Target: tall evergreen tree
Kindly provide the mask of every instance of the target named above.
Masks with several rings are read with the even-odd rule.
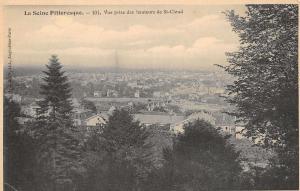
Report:
[[[47,119],[51,121],[59,120],[63,124],[69,127],[73,126],[72,115],[72,105],[70,99],[72,94],[71,89],[67,76],[64,75],[65,71],[61,71],[62,67],[56,55],[52,55],[49,61],[49,65],[46,65],[48,71],[42,71],[46,75],[43,79],[45,83],[41,85],[41,89],[40,94],[44,96],[43,100],[38,103],[41,107],[40,115],[50,114]]]
[[[278,159],[275,166],[281,169],[281,173],[277,173],[278,179],[285,187],[280,189],[294,189],[298,188],[299,167],[298,116],[298,5],[279,5],[246,5],[247,10],[245,16],[240,16],[233,11],[228,11],[226,14],[235,32],[239,35],[241,45],[239,51],[228,54],[228,60],[230,64],[224,68],[228,73],[233,75],[236,79],[233,84],[227,87],[229,94],[228,101],[236,106],[238,110],[232,114],[237,116],[238,120],[243,122],[247,131],[245,135],[259,141],[264,147],[275,149],[278,155]]]
[[[36,130],[36,134],[40,144],[38,160],[42,170],[40,175],[41,179],[40,188],[42,190],[63,190],[65,191],[74,189],[75,183],[72,179],[74,172],[80,168],[80,152],[79,141],[76,135],[76,130],[73,125],[72,114],[72,107],[70,99],[71,95],[71,89],[67,78],[62,70],[62,66],[56,56],[52,56],[49,61],[49,65],[46,65],[48,71],[44,71],[45,77],[43,78],[44,82],[41,86],[41,94],[44,98],[38,103],[40,107],[39,116],[37,117]]]

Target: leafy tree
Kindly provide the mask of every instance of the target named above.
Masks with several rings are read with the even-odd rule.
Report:
[[[216,190],[237,189],[241,170],[239,162],[239,155],[227,141],[228,137],[224,137],[208,122],[201,120],[196,120],[196,121],[185,126],[185,130],[183,134],[180,134],[174,139],[173,150],[167,148],[164,153],[166,162],[163,167],[158,169],[152,173],[148,181],[147,190],[195,190],[199,191],[204,190]]]
[[[61,71],[62,66],[56,56],[52,56],[49,61],[49,65],[46,65],[48,71],[44,71],[45,77],[43,78],[44,82],[41,86],[41,94],[44,98],[38,103],[40,107],[39,115],[37,119],[36,127],[36,134],[39,144],[40,142],[38,159],[41,170],[39,175],[40,179],[40,190],[57,190],[55,191],[63,190],[65,191],[74,189],[75,182],[72,179],[73,174],[80,169],[80,152],[79,141],[77,137],[77,131],[73,125],[73,121],[71,117],[72,111],[72,107],[70,99],[71,95],[71,91],[67,76],[64,75],[64,71]]]
[[[107,124],[102,131],[102,132],[97,135],[93,134],[88,142],[90,151],[97,155],[92,155],[88,163],[89,164],[94,160],[94,165],[90,166],[86,185],[89,185],[84,189],[92,190],[119,191],[132,191],[140,189],[143,181],[147,178],[147,175],[151,168],[152,164],[150,153],[149,153],[151,145],[146,142],[149,134],[146,129],[142,128],[138,121],[134,121],[133,117],[125,110],[115,110],[113,114],[110,116]]]
[[[4,157],[4,188],[12,188],[23,190],[33,190],[34,188],[33,184],[34,180],[33,173],[35,169],[35,162],[34,158],[35,154],[35,142],[28,133],[18,122],[17,117],[21,117],[20,107],[18,104],[6,98],[4,100]]]
[[[278,160],[274,163],[274,167],[282,169],[282,175],[278,180],[288,188],[293,189],[298,188],[299,165],[298,121],[298,5],[281,5],[247,5],[246,16],[240,16],[233,11],[227,11],[226,14],[233,28],[233,31],[237,33],[239,37],[241,45],[238,52],[228,53],[228,60],[230,64],[224,67],[227,72],[235,77],[234,83],[226,88],[230,92],[227,101],[236,106],[237,110],[233,113],[245,126],[245,135],[255,140],[259,141],[259,144],[265,147],[274,149],[278,155]]]
[[[162,106],[158,106],[160,107],[156,107],[152,110],[155,111],[162,112],[166,112],[165,108]]]
[[[83,99],[82,102],[82,104],[84,108],[92,111],[93,113],[97,113],[97,109],[94,103],[94,102],[87,100]]]

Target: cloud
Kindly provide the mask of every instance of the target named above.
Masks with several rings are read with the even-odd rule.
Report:
[[[211,28],[212,26],[216,26],[223,25],[224,23],[220,18],[220,16],[216,14],[210,14],[212,15],[208,15],[195,19],[191,22],[185,25],[183,25],[181,26],[185,28],[187,27],[193,30],[199,27],[200,28],[206,28],[204,27]]]
[[[124,54],[125,60],[129,60],[131,62],[126,62],[128,67],[140,67],[144,68],[149,67],[171,68],[175,68],[196,69],[196,68],[211,69],[214,64],[223,64],[226,60],[225,56],[225,52],[229,51],[230,52],[236,50],[237,45],[233,43],[225,43],[221,40],[214,37],[205,37],[197,39],[191,46],[178,45],[174,46],[163,45],[149,48],[150,49],[135,51],[126,51]],[[151,65],[148,64],[151,63]]]
[[[76,21],[69,17],[55,17],[52,21],[52,23],[44,26],[38,30],[31,33],[27,33],[26,38],[28,42],[30,41],[32,45],[38,49],[40,49],[40,46],[49,48],[47,47],[57,45],[60,47],[63,47],[67,45],[72,46],[79,46],[86,45],[110,48],[120,46],[126,48],[131,45],[132,46],[136,44],[142,44],[142,42],[147,42],[148,44],[155,41],[162,40],[165,38],[173,38],[182,35],[182,31],[175,28],[168,28],[164,29],[160,28],[153,28],[143,25],[130,25],[127,29],[123,30],[119,30],[105,29],[97,25],[89,25],[80,23]],[[65,44],[62,46],[59,44]]]
[[[95,24],[85,24],[73,19],[72,17],[55,17],[48,23],[34,31],[25,31],[25,38],[16,45],[15,50],[18,62],[33,62],[37,63],[47,59],[52,54],[58,54],[67,65],[74,65],[88,61],[88,65],[104,66],[114,64],[114,52],[117,50],[119,54],[119,59],[122,66],[132,68],[160,68],[164,67],[185,68],[210,68],[215,64],[223,64],[226,62],[225,51],[235,51],[237,44],[230,34],[231,28],[221,15],[212,14],[195,19],[183,24],[155,27],[150,24],[135,24],[120,28],[108,28],[101,25],[101,23]]]

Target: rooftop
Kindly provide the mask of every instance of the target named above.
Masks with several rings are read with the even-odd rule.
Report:
[[[149,114],[136,114],[135,113],[134,118],[144,124],[173,124],[178,123],[184,120],[186,118],[183,116],[171,115],[167,115]]]

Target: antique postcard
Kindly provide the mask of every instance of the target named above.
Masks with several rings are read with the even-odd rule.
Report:
[[[298,1],[267,2],[223,2],[135,3],[94,3],[65,4],[61,2],[45,4],[8,2],[2,6],[3,60],[2,72],[3,102],[3,190],[8,191],[199,191],[222,190],[299,190],[298,41]]]

